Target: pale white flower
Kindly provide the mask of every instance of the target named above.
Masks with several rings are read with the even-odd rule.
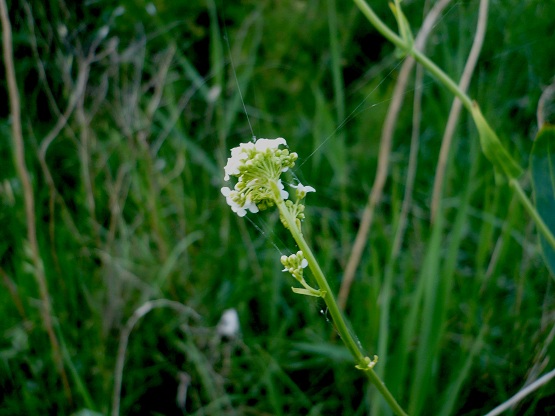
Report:
[[[296,189],[296,195],[298,200],[301,200],[306,197],[306,194],[310,192],[316,192],[315,188],[311,186],[306,186],[301,183],[297,184],[299,185],[291,185],[291,187]]]
[[[302,259],[304,260],[302,260],[300,265],[302,269],[303,268],[306,268],[308,265],[308,260],[304,258]]]
[[[239,204],[233,200],[233,196],[237,194],[237,191],[233,191],[228,187],[222,187],[221,192],[226,198],[227,204],[231,207],[232,211],[236,213],[241,217],[245,216],[248,209],[251,213],[255,213],[259,212],[259,208],[248,197],[243,206]]]
[[[242,217],[249,211],[254,213],[272,206],[280,200],[287,200],[289,193],[284,190],[284,186],[280,178],[281,173],[293,167],[298,156],[295,152],[291,152],[286,148],[280,148],[280,146],[287,146],[286,140],[282,138],[274,139],[260,139],[255,142],[242,143],[238,146],[231,149],[231,154],[224,168],[224,180],[229,181],[233,175],[238,180],[233,189],[226,187],[220,189],[231,209]]]
[[[291,185],[292,188],[296,188],[298,192],[301,192],[305,194],[311,192],[316,192],[315,188],[314,188],[311,186],[305,186],[300,183],[297,185]]]
[[[216,329],[218,334],[221,336],[226,336],[232,338],[236,337],[239,333],[240,329],[239,320],[238,314],[236,309],[232,308],[224,311],[219,321]]]

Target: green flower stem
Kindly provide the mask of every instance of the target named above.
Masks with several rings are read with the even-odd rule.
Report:
[[[329,285],[316,259],[297,225],[297,221],[286,206],[284,200],[280,198],[277,201],[277,206],[299,248],[303,253],[307,261],[317,283],[319,289],[326,292],[324,300],[334,323],[337,331],[358,365],[364,368],[367,364],[365,357],[348,328],[346,323],[338,307]],[[397,402],[385,385],[373,369],[369,368],[364,370],[371,383],[375,385],[395,414],[402,416],[407,415]],[[274,182],[274,194],[279,196],[279,189]]]
[[[425,55],[421,52],[413,48],[409,52],[411,56],[424,67],[442,83],[458,98],[459,98],[467,110],[472,113],[472,101],[469,96],[460,89],[459,85],[450,78],[447,74]]]
[[[555,238],[529,199],[525,193],[517,180],[513,178],[509,182],[510,186],[514,189],[517,196],[527,211],[535,222],[538,229],[543,235],[549,244],[555,249]]]
[[[375,28],[386,38],[391,42],[401,49],[406,50],[408,45],[406,44],[404,40],[400,37],[385,24],[381,20],[364,0],[354,0],[354,2]]]
[[[387,39],[407,54],[410,55],[450,90],[455,96],[459,98],[467,110],[471,112],[472,106],[472,100],[460,88],[457,83],[452,80],[447,74],[425,55],[421,52],[413,47],[412,44],[400,37],[387,26],[375,13],[365,0],[354,0],[354,2],[375,28]]]

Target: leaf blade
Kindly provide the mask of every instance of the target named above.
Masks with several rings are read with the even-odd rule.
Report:
[[[545,125],[537,134],[532,150],[530,159],[530,163],[534,193],[534,203],[539,214],[552,234],[555,234],[555,126]],[[555,250],[544,237],[540,235],[540,242],[544,259],[553,276],[555,276]]]

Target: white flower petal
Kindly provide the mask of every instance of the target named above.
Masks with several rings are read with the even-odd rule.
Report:
[[[254,145],[257,151],[264,151],[268,149],[275,149],[279,147],[279,145],[287,145],[287,144],[284,138],[270,139],[266,139],[260,138],[262,139],[258,139]]]
[[[301,263],[301,267],[304,268],[306,268],[308,266],[308,262],[307,259],[303,259]]]
[[[240,144],[240,148],[243,149],[251,150],[255,148],[255,144],[252,142],[248,142],[246,143],[242,143]]]
[[[227,163],[225,167],[224,168],[225,173],[224,180],[228,181],[230,179],[230,175],[238,175],[239,173],[239,168],[242,162],[241,161],[238,157],[232,157],[227,159]]]

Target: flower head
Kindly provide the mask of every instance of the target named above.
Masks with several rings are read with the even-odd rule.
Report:
[[[293,167],[298,156],[295,152],[280,148],[280,146],[288,146],[284,138],[259,139],[255,142],[242,143],[237,147],[231,149],[231,154],[224,169],[224,180],[228,182],[233,175],[238,181],[232,190],[227,186],[220,189],[225,198],[228,204],[240,217],[246,215],[247,210],[254,213],[274,205],[277,201],[287,199],[289,195],[285,190],[280,178],[280,174]]]

